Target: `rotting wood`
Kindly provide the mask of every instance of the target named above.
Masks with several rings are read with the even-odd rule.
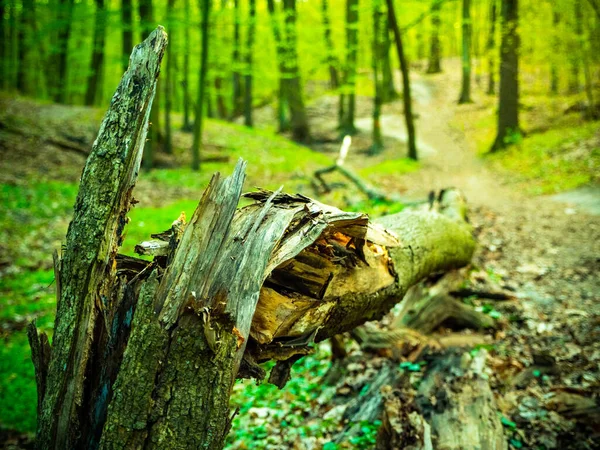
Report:
[[[382,450],[404,448],[415,450],[423,450],[437,448],[449,450],[506,449],[507,445],[492,391],[488,383],[485,368],[487,353],[482,349],[473,357],[456,349],[448,349],[443,354],[429,356],[426,370],[416,393],[410,394],[406,392],[388,396],[384,408],[383,425],[378,436],[377,449]]]

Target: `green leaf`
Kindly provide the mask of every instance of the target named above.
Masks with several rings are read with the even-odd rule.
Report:
[[[502,425],[512,429],[516,429],[516,423],[510,420],[503,416],[502,415],[501,421]]]
[[[327,442],[327,443],[323,445],[323,450],[338,450],[338,445],[335,443],[331,442]]]
[[[518,440],[514,439],[510,439],[509,441],[512,446],[518,449],[521,449],[523,446],[522,442]]]

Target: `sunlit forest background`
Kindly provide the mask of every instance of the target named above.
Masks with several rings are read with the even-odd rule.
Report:
[[[190,217],[213,172],[230,173],[239,156],[248,161],[247,189],[258,187],[298,192],[344,209],[382,216],[424,199],[431,190],[455,186],[466,192],[482,249],[475,263],[479,273],[528,296],[532,303],[544,295],[557,301],[543,303],[549,310],[530,317],[519,306],[493,305],[472,297],[467,301],[500,323],[503,332],[484,344],[498,358],[521,358],[523,368],[532,364],[533,344],[520,324],[566,320],[566,310],[586,311],[586,302],[598,301],[597,221],[600,173],[600,0],[0,0],[0,347],[0,442],[27,448],[36,429],[36,390],[25,327],[34,318],[41,329],[52,332],[56,305],[52,253],[64,241],[82,170],[105,112],[128,64],[132,49],[160,24],[170,36],[154,100],[140,180],[134,195],[140,203],[131,211],[122,252],[133,255],[136,244],[170,226],[183,210]],[[339,397],[364,394],[379,363],[353,341],[349,352],[360,356],[348,370],[346,384],[326,386],[320,381],[330,367],[331,349],[326,342],[295,366],[292,379],[282,391],[267,383],[238,382],[232,404],[241,408],[228,439],[228,448],[374,448],[380,420],[351,428],[338,413]],[[572,385],[585,390],[581,395],[598,397],[600,348],[592,341],[599,331],[589,325],[597,315],[589,311],[589,322],[554,324],[563,341],[540,344],[551,354],[578,333],[590,335],[576,343],[588,359],[570,360],[571,368],[538,383],[535,395],[522,386],[493,388],[507,398],[509,390],[540,399],[556,385]],[[503,420],[511,448],[571,448],[563,444],[576,435],[583,448],[594,448],[593,438],[579,422],[517,418],[522,404],[502,402]],[[352,136],[349,154],[325,183],[314,172],[334,165],[343,139]],[[531,324],[532,336],[552,331]]]

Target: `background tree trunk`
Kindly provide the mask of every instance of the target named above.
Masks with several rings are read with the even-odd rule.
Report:
[[[284,63],[286,55],[285,54],[285,47],[280,25],[279,15],[275,6],[274,0],[267,0],[267,4],[270,16],[271,26],[272,31],[276,47],[279,72],[279,97],[277,107],[277,117],[279,126],[278,129],[280,133],[289,130],[289,123],[287,115],[288,104],[287,97],[285,75],[286,77],[286,71]]]
[[[391,48],[391,37],[390,39],[391,28],[389,24],[389,20],[386,13],[385,22],[385,30],[387,30],[383,35],[383,49],[382,53],[383,57],[382,62],[383,90],[383,95],[382,99],[383,103],[391,101],[398,98],[398,94],[395,88],[394,81],[394,75],[392,67],[390,52]]]
[[[55,102],[66,104],[68,101],[69,90],[68,69],[68,49],[71,32],[73,9],[74,5],[73,0],[59,0],[57,13],[58,17],[59,25],[57,40],[56,44],[57,48],[55,55],[55,63],[57,70],[57,78],[53,80],[52,89],[52,96]]]
[[[19,57],[17,83],[17,90],[24,95],[31,95],[34,91],[31,84],[31,73],[33,69],[34,59],[33,51],[35,43],[35,18],[36,14],[34,0],[23,0],[18,34],[19,36]]]
[[[559,30],[561,19],[560,12],[557,10],[558,6],[554,4],[553,8],[552,33],[552,48],[553,52],[550,58],[550,93],[554,95],[558,94],[559,88],[559,79],[557,63],[556,59],[560,51],[560,43]]]
[[[121,0],[121,14],[122,36],[122,47],[123,69],[125,72],[129,64],[129,56],[133,48],[133,9],[132,0]]]
[[[245,80],[244,101],[244,121],[245,125],[251,127],[253,126],[252,113],[252,104],[253,98],[252,93],[253,71],[253,56],[255,35],[256,23],[256,9],[255,0],[249,0],[249,18],[247,44],[246,52],[244,82]]]
[[[331,27],[329,17],[328,0],[322,0],[321,4],[322,8],[321,8],[324,31],[324,35],[327,54],[326,58],[328,66],[330,79],[330,89],[336,89],[339,87],[339,78],[337,68],[338,61],[337,60],[334,53],[334,47],[331,35]]]
[[[106,33],[106,23],[107,17],[106,15],[105,0],[95,0],[96,6],[94,35],[92,57],[90,67],[90,71],[85,98],[85,104],[89,106],[96,104],[102,90],[104,75],[104,66],[105,52],[104,52]]]
[[[0,2],[0,89],[8,89],[8,55],[10,54],[7,50],[7,45],[10,41],[8,37],[5,23],[7,10],[7,6],[4,2]]]
[[[182,83],[183,95],[184,119],[182,129],[185,131],[192,131],[192,126],[190,112],[192,108],[192,103],[189,88],[189,71],[190,49],[190,41],[189,24],[188,22],[184,28],[184,44],[183,77]],[[191,15],[190,0],[184,0],[184,13],[187,21],[189,22]]]
[[[201,26],[202,43],[201,48],[201,57],[199,73],[198,91],[194,127],[194,134],[192,150],[192,170],[200,170],[200,151],[202,139],[203,123],[203,108],[205,101],[205,87],[208,68],[209,31],[208,26],[210,18],[211,0],[202,0],[201,5],[201,11],[202,15]]]
[[[241,24],[239,0],[234,0],[234,6],[233,10],[234,18],[233,53],[232,55],[233,61],[233,76],[232,80],[233,84],[232,114],[232,118],[237,117],[242,112],[243,108],[242,77],[241,76],[241,35],[240,28]]]
[[[175,30],[177,28],[174,9],[175,4],[175,0],[168,0],[167,5],[166,18],[169,34],[170,47],[166,51],[166,65],[165,94],[165,135],[164,150],[166,154],[173,154],[171,114],[173,98],[174,84],[174,73],[176,69]]]
[[[414,160],[418,160],[416,144],[416,137],[414,123],[414,118],[412,112],[412,102],[410,84],[409,66],[404,53],[401,34],[397,21],[394,7],[393,0],[386,0],[388,9],[388,13],[389,23],[394,33],[397,52],[403,79],[403,98],[404,112],[406,123],[408,139],[408,157]]]
[[[471,95],[471,39],[472,27],[470,9],[471,0],[463,0],[462,17],[462,84],[461,91],[458,102],[459,104],[470,103],[472,102]]]
[[[441,47],[439,38],[439,34],[441,22],[441,18],[440,15],[442,2],[439,0],[433,0],[431,8],[431,26],[430,49],[430,54],[427,72],[429,74],[442,73],[441,64]]]
[[[373,155],[381,152],[383,148],[383,144],[380,119],[382,102],[383,89],[381,77],[380,62],[384,59],[382,58],[383,40],[383,33],[390,33],[385,27],[385,15],[382,9],[382,4],[383,0],[373,0],[373,34],[372,57],[373,78],[375,95],[374,94],[373,115],[373,127],[372,144],[369,152]]]
[[[298,142],[306,142],[310,140],[309,124],[303,99],[297,53],[296,12],[296,0],[283,0],[284,22],[285,26],[284,41],[284,58],[283,62],[284,70],[284,76],[285,96],[288,102],[290,113],[290,126],[292,133],[292,138]]]
[[[497,14],[497,0],[490,0],[489,31],[487,43],[486,47],[488,60],[488,80],[487,95],[495,95],[495,76],[496,66],[495,62],[498,55],[494,51],[496,46],[495,42]]]
[[[355,96],[357,69],[358,43],[358,31],[359,9],[358,0],[346,0],[346,62],[345,67],[343,91],[340,97],[340,114],[341,120],[340,127],[342,135],[351,135],[355,133],[356,129],[354,124],[355,108]]]
[[[500,86],[498,116],[498,125],[497,136],[491,150],[496,151],[506,147],[511,141],[513,136],[520,133],[518,108],[519,98],[519,84],[518,80],[519,70],[519,60],[518,53],[520,44],[518,30],[518,0],[502,0],[502,36],[500,54]]]

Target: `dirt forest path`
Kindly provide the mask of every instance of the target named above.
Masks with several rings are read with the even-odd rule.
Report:
[[[550,448],[598,448],[600,437],[589,434],[576,444],[562,441],[560,430],[577,433],[557,416],[546,422],[531,420],[532,409],[541,408],[541,399],[554,395],[562,389],[575,389],[584,397],[599,396],[600,389],[600,218],[582,205],[560,202],[548,196],[531,196],[519,191],[501,174],[488,167],[484,159],[476,155],[465,133],[451,125],[460,108],[472,108],[478,105],[457,106],[456,101],[458,81],[447,74],[434,76],[416,75],[414,79],[418,140],[421,150],[421,169],[402,176],[403,195],[413,199],[423,199],[429,190],[456,187],[464,192],[471,210],[470,216],[480,245],[474,260],[475,265],[498,277],[504,285],[518,293],[519,301],[494,305],[510,320],[503,331],[496,335],[495,347],[498,355],[492,359],[502,365],[516,364],[550,374],[544,382],[540,379],[523,385],[514,384],[510,378],[498,379],[494,387],[500,409],[519,423],[519,427]],[[390,107],[394,114],[382,117],[383,134],[405,141],[405,131],[400,102]],[[367,126],[371,118],[363,116],[358,122],[360,127]],[[590,187],[595,196],[599,190]]]

